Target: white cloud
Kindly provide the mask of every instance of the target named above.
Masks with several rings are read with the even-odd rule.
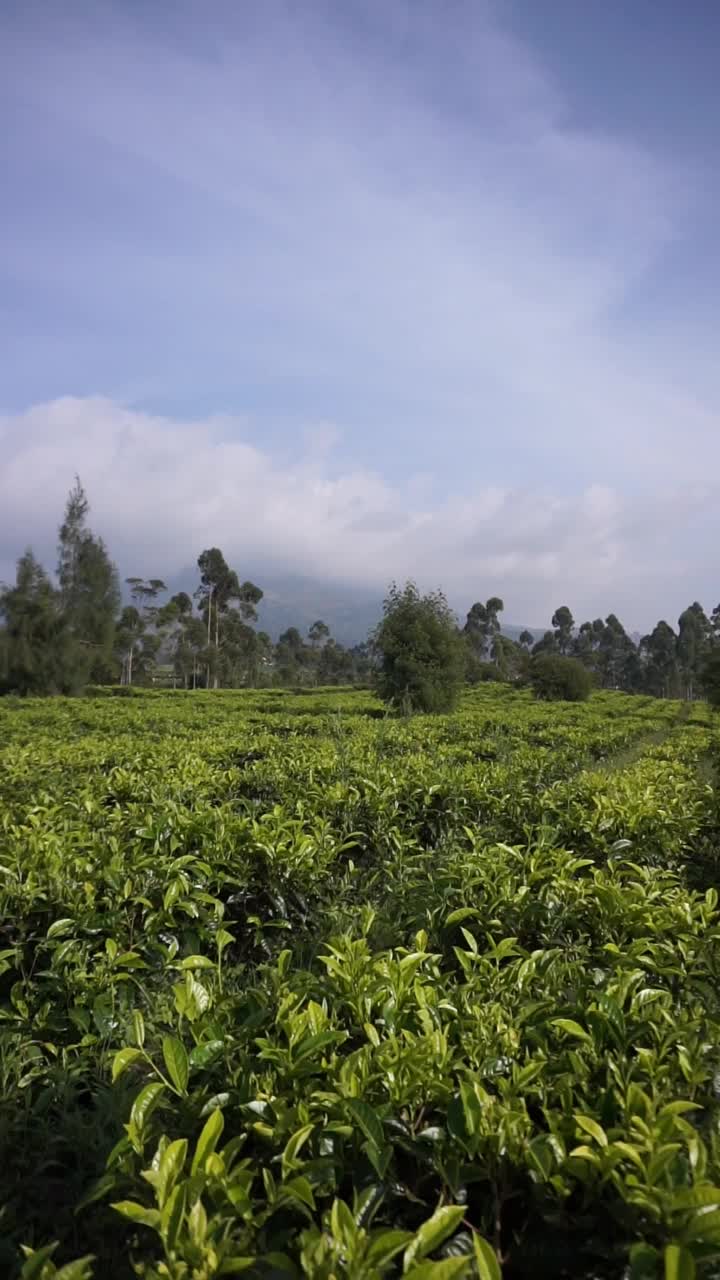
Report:
[[[291,414],[298,392],[311,401],[310,416],[363,422],[365,459],[382,443],[386,466],[397,467],[410,445],[419,456],[412,469],[452,471],[437,443],[482,442],[482,464],[492,467],[498,433],[517,446],[511,473],[553,463],[567,448],[582,461],[585,483],[611,482],[642,449],[645,466],[657,472],[668,463],[665,437],[692,416],[718,427],[711,407],[694,404],[691,388],[671,395],[663,371],[644,363],[616,319],[635,288],[660,264],[695,193],[684,163],[648,152],[631,140],[573,128],[563,95],[531,52],[503,31],[490,4],[456,4],[452,21],[433,4],[368,5],[364,20],[353,23],[341,6],[294,7],[269,0],[255,21],[248,6],[222,7],[220,25],[207,24],[197,4],[179,7],[168,31],[133,24],[123,6],[70,5],[72,15],[43,6],[44,22],[10,27],[5,44],[9,78],[22,110],[50,124],[50,136],[30,134],[47,165],[64,158],[54,193],[69,219],[30,235],[21,221],[7,243],[7,265],[31,293],[45,290],[84,320],[63,358],[69,380],[63,386],[47,351],[56,390],[102,388],[127,401],[138,387],[179,404],[219,388],[220,408],[239,407],[239,389],[251,382]],[[652,430],[657,448],[646,450],[641,433]],[[572,438],[584,430],[583,450]]]
[[[449,497],[434,505],[411,483],[406,490],[391,486],[378,472],[340,467],[326,451],[319,455],[312,444],[298,461],[281,461],[256,447],[228,437],[228,420],[184,423],[140,413],[101,398],[63,399],[0,420],[0,450],[6,462],[0,474],[0,559],[6,561],[31,541],[47,556],[74,470],[79,471],[93,506],[93,523],[126,573],[171,576],[192,565],[205,545],[219,545],[243,575],[282,570],[383,589],[391,578],[415,577],[426,586],[441,584],[459,604],[496,592],[504,596],[509,619],[543,619],[562,600],[583,616],[618,610],[632,627],[650,625],[657,613],[678,611],[697,591],[697,576],[711,567],[687,547],[693,515],[703,510],[712,495],[687,489],[633,502],[606,487],[592,486],[569,498],[541,492],[479,487],[472,495]]]

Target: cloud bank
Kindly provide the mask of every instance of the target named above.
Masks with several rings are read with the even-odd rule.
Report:
[[[104,538],[124,574],[170,576],[193,565],[204,546],[219,545],[242,575],[300,574],[382,590],[390,580],[413,576],[425,586],[442,585],[454,600],[465,601],[496,592],[504,596],[509,617],[543,619],[562,601],[584,616],[616,609],[635,627],[655,621],[641,601],[656,597],[679,609],[699,583],[697,555],[688,536],[715,496],[696,487],[656,495],[653,501],[631,500],[605,486],[595,485],[567,498],[548,492],[481,486],[468,496],[449,495],[438,505],[424,495],[422,483],[398,488],[372,470],[339,466],[333,451],[337,433],[327,426],[308,430],[303,450],[294,458],[280,458],[242,440],[242,425],[228,419],[180,422],[128,409],[102,398],[66,398],[0,421],[0,449],[5,462],[0,477],[0,547],[34,543],[42,555],[49,556],[74,467],[78,469],[93,506],[92,525]],[[700,567],[710,579],[712,555]]]

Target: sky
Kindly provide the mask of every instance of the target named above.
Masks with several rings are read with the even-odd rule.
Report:
[[[91,499],[93,523],[124,573],[173,577],[217,544],[243,577],[290,573],[374,590],[410,576],[464,604],[499,594],[509,621],[543,621],[562,602],[583,618],[616,611],[630,629],[644,630],[698,598],[709,610],[720,600],[720,361],[716,355],[720,285],[720,90],[716,75],[720,6],[713,0],[607,0],[601,6],[562,0],[276,0],[91,0],[0,0],[0,579],[10,579],[16,558],[29,543],[50,563],[65,496],[77,471]]]

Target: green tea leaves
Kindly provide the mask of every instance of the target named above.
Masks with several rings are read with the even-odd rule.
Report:
[[[458,1227],[465,1215],[465,1209],[461,1206],[446,1206],[436,1210],[434,1214],[419,1228],[404,1254],[404,1271],[408,1271],[411,1264],[424,1258],[439,1247]]]
[[[162,1043],[163,1058],[171,1081],[178,1093],[182,1094],[186,1093],[189,1076],[189,1065],[188,1056],[184,1046],[180,1040],[171,1036],[164,1036]]]

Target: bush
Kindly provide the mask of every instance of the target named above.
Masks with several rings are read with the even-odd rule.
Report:
[[[440,591],[421,596],[416,585],[409,581],[402,590],[393,584],[384,603],[384,616],[375,633],[373,643],[380,662],[375,685],[382,700],[396,708],[414,712],[448,712],[455,706],[465,675],[466,650],[454,616]]]
[[[546,700],[583,701],[588,698],[592,688],[592,677],[584,665],[575,659],[549,654],[538,654],[530,663],[530,683],[537,697]]]

